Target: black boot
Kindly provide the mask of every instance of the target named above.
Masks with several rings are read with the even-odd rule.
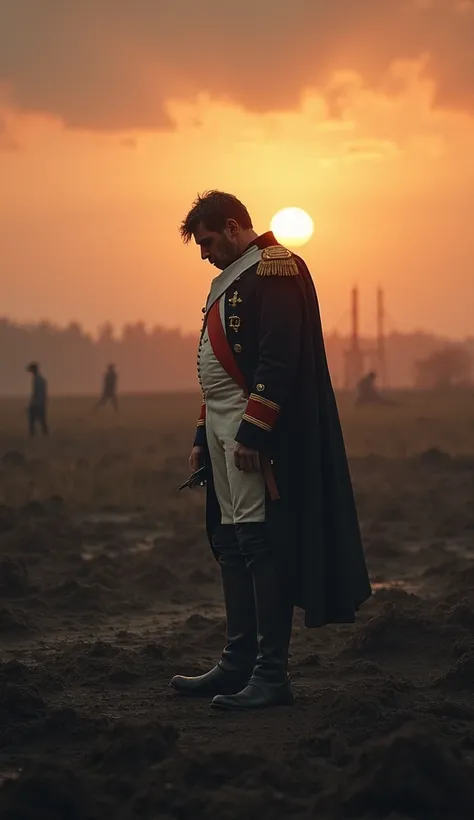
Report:
[[[240,551],[234,525],[221,525],[214,538],[214,545],[220,565],[226,613],[227,644],[217,665],[203,675],[192,677],[177,675],[170,681],[170,686],[182,694],[196,696],[213,696],[219,694],[232,694],[240,691],[247,683],[252,673],[257,653],[257,629],[252,576]]]
[[[212,702],[212,707],[224,709],[254,709],[280,705],[293,705],[294,697],[288,673],[288,653],[291,630],[292,607],[285,599],[282,582],[275,557],[265,537],[265,524],[238,524],[237,529],[241,551],[244,555],[253,579],[258,631],[258,654],[253,673],[247,685],[237,694],[215,696]]]

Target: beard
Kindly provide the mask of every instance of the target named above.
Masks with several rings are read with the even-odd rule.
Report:
[[[227,237],[222,237],[218,247],[212,258],[212,262],[217,269],[223,270],[235,261],[240,256],[236,247]]]

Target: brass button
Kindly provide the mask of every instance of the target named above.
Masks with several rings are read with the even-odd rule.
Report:
[[[206,312],[206,308],[204,306],[201,310],[202,313],[204,314]]]
[[[256,385],[256,388],[258,392],[263,392],[265,389],[265,385],[261,383],[260,383]]]
[[[242,351],[242,346],[239,344],[235,344],[233,350],[237,353],[241,353]]]

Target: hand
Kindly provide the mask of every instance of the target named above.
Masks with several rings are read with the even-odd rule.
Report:
[[[203,466],[204,458],[204,448],[201,446],[194,446],[190,455],[189,460],[189,464],[192,474],[198,470]]]
[[[237,469],[247,472],[260,472],[260,461],[258,452],[239,443],[237,443],[234,452],[234,458]]]

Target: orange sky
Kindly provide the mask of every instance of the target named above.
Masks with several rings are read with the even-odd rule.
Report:
[[[331,58],[297,47],[301,31],[287,32],[287,68],[274,61],[274,82],[259,38],[247,45],[260,50],[241,77],[236,68],[246,35],[229,22],[228,54],[217,52],[213,73],[208,51],[219,31],[200,22],[210,41],[203,40],[195,23],[192,32],[206,53],[202,64],[194,62],[191,83],[185,75],[186,53],[176,62],[141,35],[128,42],[125,28],[113,30],[100,58],[89,55],[82,67],[79,53],[69,54],[65,46],[53,66],[43,62],[39,39],[53,33],[53,16],[26,38],[38,61],[30,63],[19,47],[0,59],[0,233],[1,314],[21,320],[49,318],[62,324],[76,319],[92,330],[107,318],[117,326],[134,319],[197,330],[212,268],[200,262],[196,248],[181,246],[177,227],[197,192],[216,187],[234,192],[249,206],[257,231],[267,230],[272,216],[280,207],[296,205],[309,211],[315,223],[315,235],[303,251],[318,286],[325,329],[348,328],[349,289],[357,282],[362,292],[362,330],[373,332],[375,289],[379,283],[385,288],[391,326],[403,331],[422,328],[455,337],[473,335],[474,297],[474,36],[466,47],[463,30],[474,31],[474,4],[444,0],[399,0],[398,7],[424,16],[427,41],[412,42],[409,28],[395,31],[392,16],[376,17],[372,0],[364,0],[370,26],[350,29],[337,41],[338,17],[327,17],[325,30],[332,46]],[[126,49],[128,65],[137,66],[136,85],[111,87],[112,101],[106,80],[117,82],[113,43]],[[5,25],[24,38],[28,32],[24,19],[17,19],[8,0],[0,0],[0,55]],[[84,18],[70,20],[77,47],[95,9],[109,7],[109,0],[83,1]],[[442,13],[449,13],[456,24],[450,35]],[[136,9],[150,12],[149,0],[137,0]],[[343,10],[344,0],[332,0],[331,9]],[[16,0],[24,12],[32,0]],[[385,29],[386,57],[379,43]],[[55,0],[45,0],[45,6],[54,11]],[[160,99],[159,113],[149,102]],[[286,54],[284,36],[278,52]]]

